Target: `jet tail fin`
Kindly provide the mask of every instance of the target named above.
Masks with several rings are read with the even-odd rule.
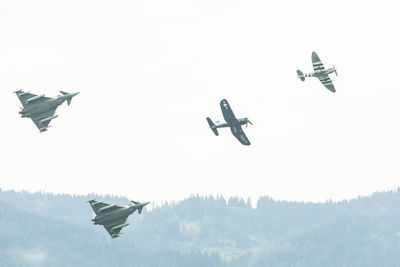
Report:
[[[215,135],[218,136],[218,132],[217,128],[213,122],[209,117],[207,117],[207,121],[210,127]]]
[[[67,98],[67,104],[70,105],[72,100],[72,97],[68,97],[70,98]],[[59,92],[63,95],[67,95],[70,93],[64,92],[66,91],[61,91]]]
[[[306,80],[305,79],[305,77],[303,73],[299,70],[297,70],[297,77],[302,81]]]

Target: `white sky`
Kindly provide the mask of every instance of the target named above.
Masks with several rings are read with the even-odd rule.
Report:
[[[400,185],[399,72],[400,22],[398,1],[302,1],[172,0],[136,1],[74,0],[64,1],[42,0],[35,1],[1,0],[0,5],[0,116],[2,124],[0,143],[0,188],[7,189],[54,192],[115,194],[158,203],[167,200],[178,200],[193,194],[253,197],[268,195],[276,199],[310,201],[338,200],[395,188]],[[65,104],[57,110],[58,118],[52,121],[53,128],[42,135],[30,120],[19,116],[20,103],[12,91],[22,89],[55,97],[60,89],[69,92],[81,91],[69,107]],[[214,121],[223,119],[219,106],[221,98],[228,99],[237,117],[249,117],[255,125],[244,130],[252,143],[250,147],[241,146],[228,129],[221,129],[219,138],[213,135],[205,119],[209,115]],[[340,77],[331,76],[338,93],[332,94],[315,79],[309,79],[302,83],[296,76],[297,67],[304,72],[312,72],[311,53],[314,49],[326,66],[336,65]]]

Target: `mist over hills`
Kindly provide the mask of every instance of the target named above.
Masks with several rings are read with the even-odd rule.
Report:
[[[128,218],[129,226],[123,229],[121,238],[111,239],[102,226],[93,226],[91,220],[93,212],[86,201],[93,198],[109,203],[128,204],[129,200],[125,198],[93,195],[83,196],[60,195],[7,191],[0,191],[0,266],[400,266],[400,190],[388,192],[376,193],[368,197],[360,197],[350,201],[315,203],[305,203],[276,201],[268,197],[260,197],[256,208],[252,208],[250,203],[239,198],[206,197],[194,196],[173,204],[165,204],[150,211],[144,210],[140,216],[136,212]]]

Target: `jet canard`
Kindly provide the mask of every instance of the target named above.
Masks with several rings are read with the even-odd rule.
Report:
[[[334,72],[337,77],[337,71],[335,67],[330,68],[326,69],[325,68],[319,57],[316,53],[317,52],[312,52],[312,56],[311,57],[314,70],[314,72],[312,73],[308,73],[304,74],[299,70],[297,70],[297,76],[301,81],[305,81],[305,77],[314,77],[318,78],[325,87],[332,92],[336,92],[335,88],[331,80],[328,75]]]
[[[131,200],[132,204],[125,207],[122,207],[115,204],[108,204],[94,200],[88,201],[92,208],[95,214],[95,216],[92,220],[95,225],[103,225],[112,238],[118,237],[122,228],[129,225],[126,221],[129,215],[135,212],[134,211],[138,210],[138,213],[141,214],[143,207],[149,204],[151,202],[139,203]]]
[[[207,116],[207,121],[211,129],[217,137],[219,135],[217,129],[219,128],[223,128],[230,127],[232,134],[238,139],[241,144],[246,145],[250,145],[251,143],[250,142],[243,131],[241,125],[246,125],[246,129],[249,123],[250,124],[252,125],[248,118],[245,118],[237,119],[234,114],[227,100],[223,99],[220,103],[220,106],[226,123],[221,123],[217,122],[217,124],[213,124],[215,123],[208,117]]]
[[[47,131],[49,127],[50,121],[58,117],[58,115],[54,115],[56,110],[63,102],[67,101],[69,106],[71,102],[73,97],[80,93],[79,92],[73,93],[68,93],[60,90],[61,95],[60,95],[55,98],[49,98],[44,95],[36,95],[29,92],[25,92],[22,90],[20,90],[13,92],[16,93],[22,105],[23,106],[19,112],[22,118],[26,117],[31,118],[40,131],[41,132]]]

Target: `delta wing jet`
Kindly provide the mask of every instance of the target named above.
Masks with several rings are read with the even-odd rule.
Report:
[[[54,115],[57,108],[59,106],[66,100],[69,106],[73,97],[80,93],[79,92],[73,93],[69,93],[62,91],[59,92],[62,94],[54,98],[45,97],[45,95],[37,95],[26,92],[19,90],[13,93],[16,93],[22,105],[23,106],[19,112],[22,118],[26,117],[31,118],[40,131],[41,132],[47,131],[51,120],[58,117],[58,115]]]
[[[226,123],[222,123],[216,122],[218,124],[214,124],[214,122],[208,117],[207,116],[207,121],[211,129],[217,137],[219,135],[218,132],[217,128],[223,128],[230,127],[232,134],[238,139],[241,144],[246,145],[250,145],[250,142],[243,131],[241,125],[246,125],[246,129],[249,123],[252,125],[248,118],[246,118],[236,119],[236,118],[227,100],[223,99],[224,100],[221,100],[220,104],[224,119],[225,119]]]
[[[139,203],[131,200],[132,204],[125,207],[122,207],[115,204],[110,205],[105,203],[94,200],[90,200],[89,202],[95,214],[95,216],[92,220],[95,225],[103,225],[112,238],[118,237],[122,228],[130,224],[125,222],[130,214],[134,213],[134,211],[138,210],[138,213],[141,214],[143,207],[149,204],[151,202]]]
[[[337,77],[337,71],[335,67],[330,68],[326,69],[325,68],[318,55],[314,52],[312,52],[312,62],[314,70],[314,72],[312,73],[308,73],[304,74],[299,70],[297,70],[297,76],[301,81],[305,81],[305,77],[314,77],[318,78],[325,87],[332,92],[336,92],[336,91],[332,82],[328,75],[334,72]]]

